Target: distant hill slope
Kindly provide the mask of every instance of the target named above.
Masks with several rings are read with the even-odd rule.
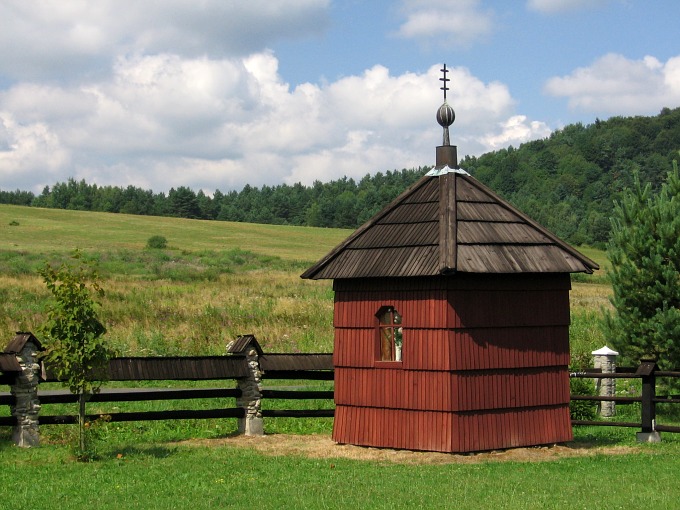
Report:
[[[548,138],[474,157],[467,157],[459,164],[477,178],[563,239],[573,244],[603,246],[609,235],[609,217],[619,192],[631,184],[634,171],[639,171],[642,180],[657,187],[671,168],[680,148],[680,108],[672,109],[665,108],[655,117],[615,117],[589,125],[573,124],[555,132]],[[265,186],[257,188],[248,185],[238,192],[223,193],[217,190],[212,197],[185,187],[170,190],[167,195],[133,187],[102,187],[73,179],[47,187],[37,198],[31,192],[0,190],[0,203],[54,208],[255,223],[344,228],[358,227],[424,174],[428,167],[367,175],[359,181],[345,178],[325,183],[317,181],[312,186],[292,185]]]
[[[75,249],[91,252],[104,253],[123,250],[143,250],[150,236],[159,235],[166,237],[169,250],[192,251],[221,251],[238,249],[291,261],[303,261],[311,264],[323,256],[352,232],[346,230],[209,221],[103,213],[57,210],[20,206],[0,205],[0,252],[20,252],[28,254],[68,253]]]
[[[508,200],[562,238],[574,244],[602,245],[608,238],[613,203],[622,189],[631,185],[634,171],[639,171],[642,182],[650,182],[656,190],[672,167],[672,160],[677,159],[680,146],[680,107],[673,110],[663,109],[659,115],[652,117],[615,117],[586,126],[573,124],[555,132],[548,138],[524,144],[517,149],[510,148],[486,154],[478,158],[466,158],[461,165]]]

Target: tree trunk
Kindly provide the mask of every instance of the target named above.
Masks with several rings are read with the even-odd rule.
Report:
[[[85,455],[86,448],[85,427],[86,396],[84,392],[81,391],[78,395],[79,413],[78,417],[79,433],[79,455],[81,456]]]

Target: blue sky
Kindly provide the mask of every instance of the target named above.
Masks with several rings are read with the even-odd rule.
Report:
[[[464,0],[335,1],[327,0],[227,1],[145,0],[66,0],[62,2],[4,0],[0,2],[0,189],[24,189],[39,193],[43,187],[72,177],[101,185],[136,186],[157,192],[180,186],[223,192],[244,187],[315,181],[432,164],[442,133],[433,116],[442,101],[439,79],[442,62],[451,68],[449,102],[458,114],[450,136],[460,155],[475,155],[546,136],[570,122],[589,123],[616,115],[655,115],[664,107],[680,107],[680,50],[676,28],[680,13],[678,0],[528,0],[506,1]]]

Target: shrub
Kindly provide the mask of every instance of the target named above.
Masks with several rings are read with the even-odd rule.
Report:
[[[163,236],[158,235],[154,235],[147,240],[147,248],[152,249],[165,249],[167,246],[167,239]]]
[[[571,400],[569,404],[570,416],[572,420],[583,420],[590,421],[595,419],[597,415],[597,403],[594,401],[580,400]],[[572,377],[570,380],[570,395],[577,395],[590,396],[595,395],[595,384],[592,378],[578,378]],[[580,352],[578,353],[573,353],[569,370],[575,372],[580,372],[591,366],[592,359],[590,354],[586,352]]]
[[[571,400],[569,404],[570,416],[572,420],[585,420],[590,421],[595,419],[597,414],[597,405],[595,401],[579,400]],[[595,385],[591,379],[579,378],[570,378],[570,393],[573,395],[594,395],[595,389]]]
[[[76,251],[72,257],[74,262],[70,265],[64,264],[56,268],[47,263],[39,273],[52,296],[52,300],[47,309],[47,320],[42,329],[46,346],[43,356],[44,361],[54,372],[59,380],[78,396],[79,411],[78,415],[79,433],[78,460],[90,460],[85,433],[85,404],[91,395],[98,392],[106,373],[107,362],[113,354],[103,339],[106,329],[99,319],[97,297],[103,297],[104,293],[99,284],[99,277],[95,269],[82,259],[80,252]]]

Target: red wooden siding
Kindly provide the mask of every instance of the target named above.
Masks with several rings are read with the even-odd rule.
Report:
[[[480,328],[449,331],[450,358],[447,368],[451,370],[469,370],[555,366],[567,366],[569,362],[569,334],[567,325],[559,326],[526,327],[516,328]]]
[[[479,328],[466,330],[424,329],[404,328],[403,359],[402,368],[417,370],[471,370],[534,367],[565,366],[569,365],[569,347],[568,328],[561,326],[543,327],[499,328]],[[334,367],[375,367],[377,341],[375,328],[335,328]]]
[[[334,320],[335,327],[373,327],[376,319],[375,315],[382,306],[393,306],[404,318],[404,326],[410,328],[445,328],[447,323],[447,313],[446,290],[434,290],[432,291],[374,292],[350,292],[336,293]]]
[[[449,291],[450,316],[447,324],[452,328],[494,327],[567,325],[569,324],[569,297],[567,291],[558,290],[516,292],[504,291]]]
[[[467,452],[516,447],[548,444],[573,440],[568,404],[544,407],[504,410],[492,410],[484,412],[454,413],[452,423],[453,430],[452,439],[452,452]]]
[[[336,294],[350,292],[390,292],[413,291],[426,291],[446,289],[453,290],[511,290],[518,291],[541,290],[571,290],[569,274],[508,274],[504,275],[472,274],[459,273],[449,277],[388,278],[337,279],[333,283],[333,287]]]
[[[419,371],[392,369],[358,369],[336,368],[335,379],[335,404],[340,405],[402,409],[448,411],[463,411],[542,406],[569,403],[569,386],[568,375],[562,367],[551,367],[518,370],[449,372],[441,371]]]
[[[334,442],[368,446],[446,452],[451,452],[453,415],[448,412],[428,412],[409,410],[400,410],[380,408],[366,408],[347,406],[336,406],[333,434]]]
[[[438,372],[419,370],[369,369],[357,369],[337,368],[335,372],[335,404],[364,407],[387,407],[393,409],[412,409],[442,411],[469,411],[489,409],[508,409],[518,407],[531,407],[569,403],[569,375],[560,367],[539,368],[492,371]]]
[[[495,410],[482,413],[460,413],[337,406],[332,439],[340,443],[378,447],[459,453],[516,447],[548,444],[573,440],[568,405],[559,405],[527,409]]]
[[[564,367],[549,367],[545,368],[453,372],[451,376],[451,411],[465,411],[530,407],[569,403],[569,377]]]
[[[363,280],[335,281],[335,346],[334,351],[336,412],[333,437],[338,442],[370,446],[460,452],[559,442],[572,439],[568,408],[569,384],[567,369],[569,361],[569,275],[512,275],[495,277],[455,275],[455,277],[372,280],[370,285]],[[384,306],[393,306],[403,317],[402,363],[379,361],[376,313]]]
[[[346,328],[335,328],[335,336],[333,358],[334,365],[337,374],[337,367],[346,367],[350,366],[359,367],[372,367],[375,363],[377,352],[377,335],[374,327],[370,328],[354,328],[350,329]]]
[[[451,409],[452,397],[451,376],[449,372],[416,371],[384,368],[368,369],[357,369],[335,368],[335,403],[340,405],[402,409],[447,411]]]

